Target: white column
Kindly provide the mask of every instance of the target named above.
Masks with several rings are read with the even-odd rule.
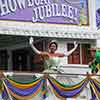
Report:
[[[90,25],[91,30],[96,30],[96,0],[88,0],[89,2],[89,17],[90,21],[89,19]]]
[[[96,40],[96,47],[100,48],[100,38]]]
[[[64,53],[66,56],[67,50],[67,42],[65,41],[60,41],[62,40],[58,41],[58,48],[57,52]],[[67,64],[68,62],[68,57],[67,56],[62,58],[61,59],[61,65],[63,65],[63,66]]]
[[[2,98],[2,94],[0,92],[0,100],[4,100]]]

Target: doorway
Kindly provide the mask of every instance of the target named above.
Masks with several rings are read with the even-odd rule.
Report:
[[[12,58],[13,66],[13,70],[18,71],[26,71],[28,66],[27,63],[27,59],[28,53],[27,49],[20,49],[18,50],[13,50],[12,53]]]

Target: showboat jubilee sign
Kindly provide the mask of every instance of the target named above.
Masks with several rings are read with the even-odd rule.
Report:
[[[43,23],[60,24],[65,24],[82,25],[87,25],[89,24],[88,7],[88,0],[0,0],[0,20],[10,20],[19,21],[24,21],[36,23]]]

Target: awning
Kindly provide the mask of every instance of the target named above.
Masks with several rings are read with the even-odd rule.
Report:
[[[98,33],[88,32],[89,31],[85,32],[78,32],[80,31],[75,32],[71,31],[73,32],[64,32],[66,31],[62,32],[50,31],[40,31],[36,30],[38,31],[32,30],[14,30],[2,29],[4,30],[0,30],[0,34],[7,35],[18,35],[22,36],[20,35],[25,36],[29,36],[44,37],[48,37],[63,38],[68,38],[83,39],[98,39],[99,35]]]

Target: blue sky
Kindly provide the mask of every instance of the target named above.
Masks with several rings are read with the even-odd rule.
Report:
[[[96,0],[96,9],[100,8],[100,0]]]
[[[80,0],[80,2],[86,2],[86,0]]]

